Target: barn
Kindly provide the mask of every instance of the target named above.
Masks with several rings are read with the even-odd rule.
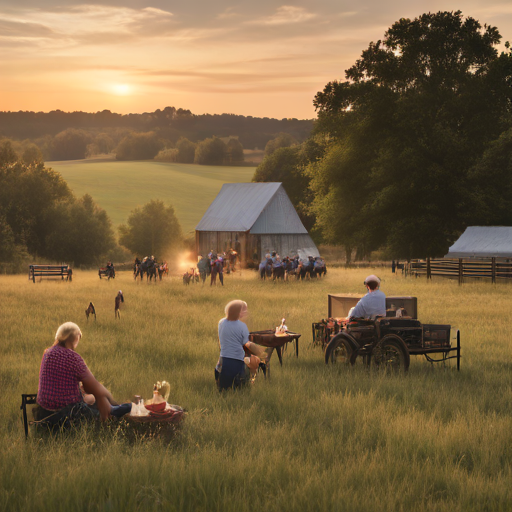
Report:
[[[211,250],[219,253],[226,252],[231,248],[238,252],[242,266],[252,266],[261,261],[266,253],[275,251],[284,257],[298,255],[302,258],[309,256],[317,257],[320,253],[297,214],[281,183],[232,183],[223,185],[219,193],[206,212],[196,228],[196,253],[205,255]]]
[[[512,227],[504,226],[472,226],[467,228],[457,241],[449,248],[449,252],[444,258],[512,258]]]

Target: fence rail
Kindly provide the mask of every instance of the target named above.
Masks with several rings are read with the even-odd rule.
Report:
[[[512,281],[512,261],[503,259],[499,261],[497,258],[479,259],[434,259],[428,258],[425,260],[412,260],[406,265],[405,274],[418,277],[425,276],[430,279],[434,276],[439,276],[457,279],[461,285],[465,278],[486,278],[495,283],[499,280],[508,280]]]

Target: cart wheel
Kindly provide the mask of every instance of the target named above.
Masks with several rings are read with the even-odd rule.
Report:
[[[330,363],[335,364],[347,364],[351,363],[351,358],[353,350],[352,346],[349,340],[344,336],[338,335],[331,340],[326,347],[325,354],[325,363],[328,364]]]
[[[410,355],[404,342],[399,336],[392,334],[388,334],[382,338],[372,351],[372,364],[378,367],[384,368],[387,370],[406,372],[408,370],[410,363]]]

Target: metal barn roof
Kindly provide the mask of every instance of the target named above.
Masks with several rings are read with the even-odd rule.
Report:
[[[494,257],[504,257],[508,258],[512,257],[512,227],[498,226],[489,227],[477,226],[467,227],[461,236],[450,248],[446,258]]]
[[[307,233],[281,183],[232,183],[223,185],[219,193],[206,212],[196,228],[197,231],[231,231],[236,232],[249,231],[254,234],[281,234],[292,233],[296,234]]]

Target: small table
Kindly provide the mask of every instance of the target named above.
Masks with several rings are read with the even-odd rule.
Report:
[[[287,331],[286,335],[276,336],[275,331],[271,330],[250,332],[249,338],[252,342],[265,347],[271,348],[276,350],[281,365],[282,367],[282,350],[285,345],[290,342],[295,341],[295,346],[296,358],[299,354],[299,339],[302,334]],[[270,352],[268,359],[270,359]]]

